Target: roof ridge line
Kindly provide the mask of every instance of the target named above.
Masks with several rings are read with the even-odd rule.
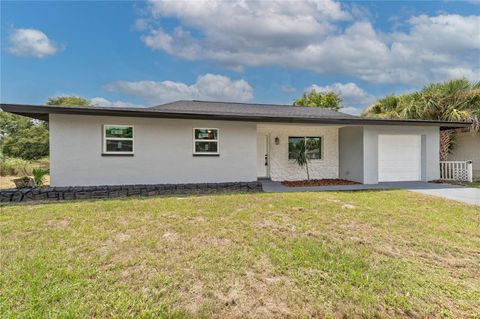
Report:
[[[193,99],[195,100],[180,100],[176,102],[187,101],[195,102],[212,103],[220,103],[233,104],[252,105],[261,105],[280,106],[296,106],[292,104],[283,104],[263,103],[259,103],[251,102],[253,103],[247,102],[240,102],[220,101],[215,101],[201,100],[197,100]]]
[[[179,100],[166,103],[150,107],[148,108],[160,108],[163,106],[173,105],[177,103],[188,102],[210,103],[221,104],[231,104],[251,106],[261,106],[284,107],[288,107],[303,108],[307,109],[314,108],[311,106],[299,106],[291,104],[283,104],[261,103],[236,102],[215,101],[198,100],[193,99],[191,100]],[[333,114],[346,115],[356,117],[360,117],[358,116],[346,113],[340,111],[336,111],[329,108],[321,107],[322,111],[330,112]]]

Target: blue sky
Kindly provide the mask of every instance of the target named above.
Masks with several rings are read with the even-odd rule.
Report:
[[[480,1],[361,2],[321,1],[276,2],[199,1],[193,2],[169,1],[129,2],[125,1],[45,2],[1,2],[1,102],[42,104],[53,95],[81,95],[102,106],[149,106],[179,99],[198,99],[290,104],[294,98],[313,88],[322,91],[332,90],[342,95],[345,112],[357,113],[376,98],[392,93],[401,93],[420,88],[427,82],[462,77],[475,81],[480,80]]]

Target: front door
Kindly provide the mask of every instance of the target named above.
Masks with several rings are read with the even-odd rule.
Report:
[[[257,176],[260,178],[264,178],[268,177],[268,136],[266,135],[257,135]]]

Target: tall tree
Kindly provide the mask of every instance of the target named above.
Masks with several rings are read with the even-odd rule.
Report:
[[[9,157],[19,157],[28,160],[37,159],[48,155],[49,151],[48,126],[46,122],[40,121],[34,121],[28,118],[21,116],[3,112],[0,112],[0,144],[2,155]]]
[[[315,90],[305,93],[299,98],[294,100],[293,105],[298,106],[320,107],[327,108],[337,111],[340,109],[341,104],[341,100],[339,96],[333,92],[322,93]]]
[[[430,120],[451,121],[467,121],[472,122],[470,129],[471,132],[476,133],[480,131],[480,83],[471,83],[465,79],[457,79],[439,83],[433,83],[426,86],[419,91],[398,96],[390,95],[378,100],[367,108],[362,115],[367,117],[388,118],[404,118]],[[440,160],[446,160],[449,152],[452,148],[452,135],[456,131],[452,130],[442,130],[440,137]]]

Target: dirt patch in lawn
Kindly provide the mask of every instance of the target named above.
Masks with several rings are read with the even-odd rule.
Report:
[[[288,187],[292,187],[313,186],[327,186],[348,185],[353,185],[360,184],[360,183],[347,180],[339,179],[310,179],[312,180],[292,181],[282,181],[281,184]]]
[[[17,178],[19,178],[19,176],[0,176],[0,189],[12,189],[16,188],[15,184],[13,180]],[[49,175],[46,175],[43,180],[44,184],[44,186],[48,186],[50,183],[50,179]]]
[[[267,257],[261,256],[258,261],[239,275],[228,274],[222,282],[206,278],[204,272],[188,271],[188,281],[181,286],[178,296],[178,304],[193,317],[232,318],[283,318],[291,316],[292,312],[299,309],[291,309],[288,292],[292,291],[294,285],[288,277],[276,272]],[[306,304],[305,308],[310,308]]]

